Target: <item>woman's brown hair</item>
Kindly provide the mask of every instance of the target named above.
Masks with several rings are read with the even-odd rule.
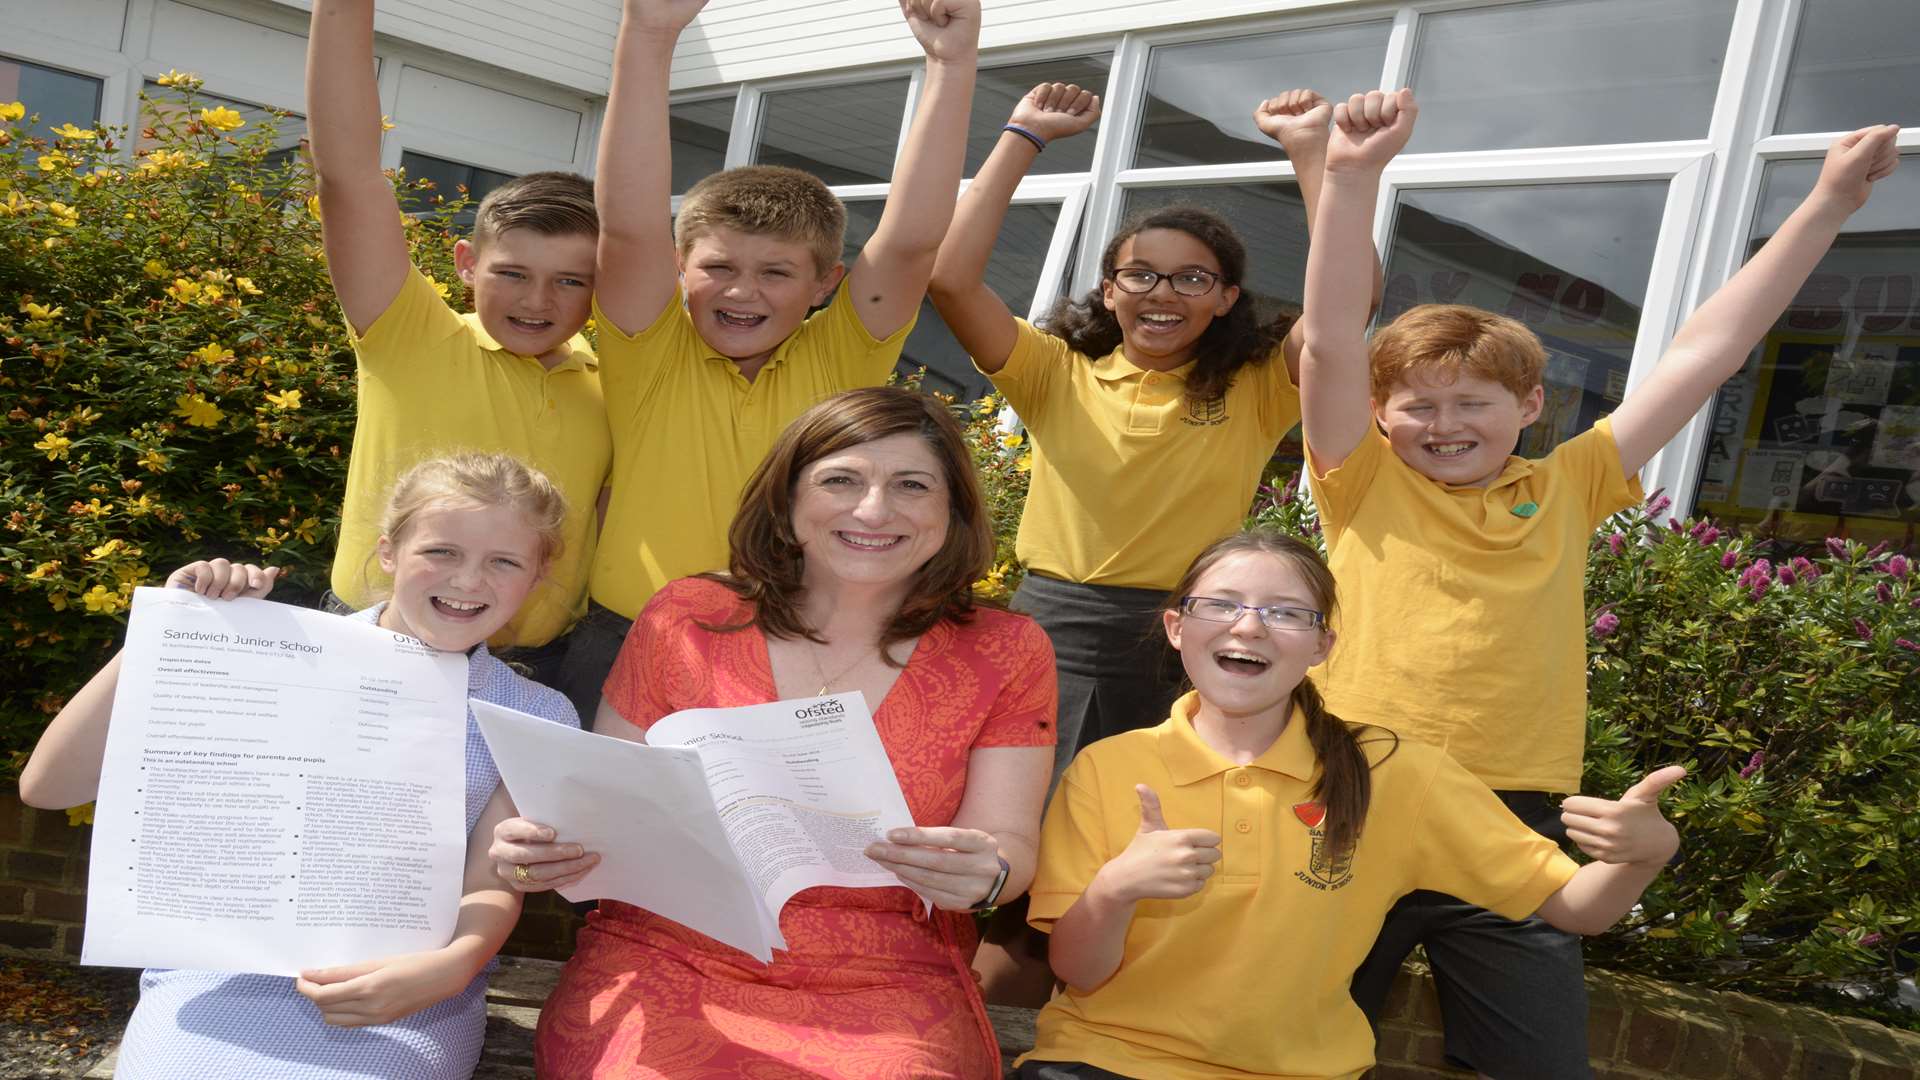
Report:
[[[770,636],[824,642],[802,616],[804,554],[792,528],[794,493],[802,471],[816,460],[892,435],[911,434],[923,440],[940,464],[949,495],[950,518],[944,546],[914,573],[906,599],[882,632],[878,645],[890,664],[889,645],[918,637],[943,619],[966,620],[974,608],[972,585],[988,571],[995,546],[980,484],[962,430],[943,404],[930,396],[902,388],[874,387],[840,393],[808,409],[783,432],[747,484],[729,532],[729,575],[708,575],[754,605],[752,624],[759,629]]]
[[[1397,737],[1383,729],[1348,724],[1329,711],[1312,679],[1304,677],[1293,692],[1293,703],[1306,719],[1308,739],[1322,770],[1310,794],[1325,806],[1324,829],[1332,855],[1349,854],[1356,845],[1371,802],[1371,765],[1362,746],[1362,732],[1369,743],[1383,737],[1397,743]],[[1319,633],[1326,633],[1338,606],[1334,576],[1314,548],[1288,535],[1268,529],[1254,529],[1230,535],[1211,544],[1194,559],[1163,604],[1166,610],[1175,611],[1205,573],[1226,557],[1245,552],[1272,555],[1290,564],[1300,574],[1324,618]]]

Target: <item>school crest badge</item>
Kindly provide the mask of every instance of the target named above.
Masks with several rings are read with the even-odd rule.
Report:
[[[1325,805],[1315,802],[1305,802],[1293,805],[1293,813],[1308,829],[1311,845],[1307,871],[1296,871],[1295,876],[1309,886],[1324,891],[1341,889],[1351,881],[1352,851],[1333,855],[1324,829]]]
[[[1189,395],[1187,399],[1188,415],[1182,419],[1188,424],[1195,426],[1213,426],[1223,423],[1228,419],[1225,393],[1208,399],[1198,400]]]

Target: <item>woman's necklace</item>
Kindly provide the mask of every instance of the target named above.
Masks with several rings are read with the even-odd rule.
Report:
[[[808,639],[808,655],[817,675],[821,678],[821,684],[814,696],[826,696],[831,686],[844,678],[869,657],[863,650],[853,661],[837,672],[830,678],[826,675],[820,656],[823,647],[818,643]]]

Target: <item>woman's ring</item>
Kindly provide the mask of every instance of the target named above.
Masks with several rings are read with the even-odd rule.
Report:
[[[517,883],[524,884],[530,884],[533,880],[528,864],[516,864],[514,870],[514,879]]]

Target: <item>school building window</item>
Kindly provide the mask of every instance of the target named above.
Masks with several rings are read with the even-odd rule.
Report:
[[[1803,0],[1795,30],[1794,45],[1782,95],[1782,104],[1771,130],[1775,133],[1845,131],[1894,120],[1913,123],[1920,114],[1920,11],[1911,0]]]
[[[811,172],[830,185],[884,184],[890,180],[901,135],[910,79],[905,76],[857,83],[811,87],[767,93],[760,100],[761,117],[752,159],[757,164],[783,165]]]
[[[979,74],[970,117],[964,175],[970,177],[976,173],[999,140],[1003,127],[1016,104],[1040,82],[1056,82],[1076,85],[1104,98],[1111,64],[1110,54],[1069,56],[1028,63],[983,68]],[[1029,175],[1086,173],[1092,166],[1095,139],[1083,136],[1057,141],[1035,159]]]
[[[422,211],[430,207],[434,196],[451,203],[466,194],[472,203],[454,217],[455,223],[464,228],[472,227],[479,201],[495,188],[513,178],[512,174],[457,162],[410,150],[402,152],[401,165],[409,181],[428,180],[433,185],[429,192],[412,195],[403,207],[410,211]]]
[[[27,130],[31,136],[50,139],[52,129],[68,123],[88,128],[100,119],[102,80],[6,57],[0,55],[0,102],[21,102],[30,117],[38,117]]]
[[[237,139],[247,137],[269,123],[274,129],[272,148],[265,159],[275,167],[288,167],[297,158],[306,127],[304,116],[296,113],[270,109],[201,90],[195,95],[196,109],[228,108],[238,113],[245,123],[228,134]],[[181,97],[169,88],[148,80],[142,87],[147,99],[143,104],[143,130],[135,140],[135,151],[150,149],[158,144],[158,140],[144,136],[144,128],[197,122],[197,113],[188,110],[181,103]]]
[[[735,96],[674,103],[669,110],[669,134],[672,159],[672,184],[675,194],[683,194],[699,180],[724,168],[735,107]]]

